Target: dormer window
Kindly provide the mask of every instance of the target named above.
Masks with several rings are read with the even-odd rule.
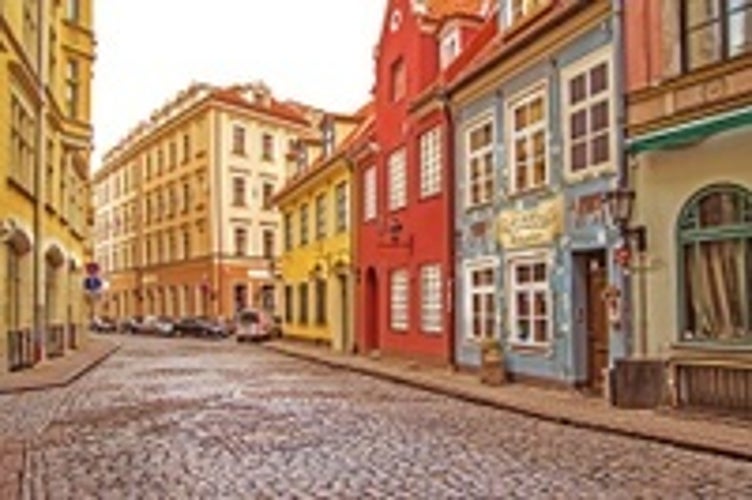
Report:
[[[460,41],[459,30],[455,28],[445,34],[440,41],[440,67],[443,69],[450,65],[453,60],[459,55],[460,49]]]
[[[332,119],[328,119],[323,122],[322,130],[324,154],[325,157],[329,157],[333,152],[334,148],[335,132]]]
[[[551,1],[549,0],[504,0],[503,5],[504,9],[503,14],[503,19],[505,26],[509,27],[514,25],[523,19],[538,11]]]

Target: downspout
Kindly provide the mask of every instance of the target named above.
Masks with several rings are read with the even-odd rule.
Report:
[[[438,95],[446,125],[445,130],[446,138],[444,142],[445,146],[444,157],[444,172],[445,214],[447,226],[445,246],[447,253],[446,290],[445,297],[449,352],[449,365],[453,371],[457,369],[455,348],[456,342],[454,297],[455,291],[455,247],[454,240],[455,230],[454,207],[455,199],[454,142],[454,121],[448,92],[443,88]]]
[[[627,123],[626,110],[625,78],[626,58],[623,29],[625,0],[612,0],[612,39],[614,71],[615,116],[616,126],[615,135],[617,150],[617,186],[621,189],[626,189],[630,186],[629,169],[626,147],[625,131]],[[624,337],[623,342],[624,355],[631,357],[634,346],[632,319],[632,295],[630,275],[621,268],[619,279],[623,298],[621,306],[621,331]],[[623,233],[619,237],[628,245],[627,235]]]
[[[348,154],[344,154],[343,158],[345,159],[350,180],[349,184],[350,188],[349,205],[349,251],[350,255],[349,276],[349,303],[347,304],[347,311],[348,323],[346,326],[350,331],[344,333],[347,345],[343,346],[347,354],[358,354],[358,343],[356,323],[357,319],[355,314],[356,306],[359,296],[356,291],[359,284],[359,279],[357,266],[356,241],[356,231],[359,226],[357,223],[360,219],[355,212],[359,202],[356,198],[357,193],[360,191],[356,189],[356,164]]]
[[[33,321],[34,341],[39,347],[39,360],[46,358],[43,330],[44,305],[40,296],[43,291],[41,270],[42,264],[42,213],[44,200],[42,198],[42,174],[44,169],[46,150],[44,143],[45,127],[46,96],[44,87],[45,83],[44,41],[46,30],[44,15],[44,8],[45,2],[37,2],[37,8],[38,26],[36,68],[38,100],[34,144],[35,152],[33,192],[35,202],[33,220],[34,241],[33,264]]]

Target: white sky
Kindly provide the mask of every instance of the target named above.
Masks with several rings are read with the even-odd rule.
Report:
[[[97,44],[93,91],[95,142],[92,170],[99,169],[101,155],[140,121],[193,81],[224,84],[264,79],[278,98],[290,98],[335,111],[352,111],[367,100],[373,81],[373,47],[377,44],[385,0],[98,0],[95,4],[95,24]]]

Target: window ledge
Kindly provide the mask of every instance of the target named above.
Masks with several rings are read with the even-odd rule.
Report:
[[[537,356],[549,356],[552,352],[551,344],[527,344],[516,341],[510,341],[508,344],[508,350],[522,355]]]
[[[745,340],[720,342],[722,341],[703,340],[701,341],[681,341],[670,344],[671,350],[675,352],[700,353],[706,352],[715,354],[722,353],[752,353],[752,337]]]
[[[528,189],[515,191],[511,192],[507,192],[505,196],[506,200],[515,200],[530,197],[543,197],[552,195],[558,192],[547,181],[544,185]]]

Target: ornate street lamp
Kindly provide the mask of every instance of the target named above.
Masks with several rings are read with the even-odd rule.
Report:
[[[632,240],[634,241],[637,251],[642,254],[646,251],[647,244],[645,230],[645,226],[629,227],[629,223],[632,217],[636,195],[634,190],[623,188],[618,188],[607,192],[603,195],[602,200],[606,218],[618,229],[625,242],[626,251],[628,258]]]

